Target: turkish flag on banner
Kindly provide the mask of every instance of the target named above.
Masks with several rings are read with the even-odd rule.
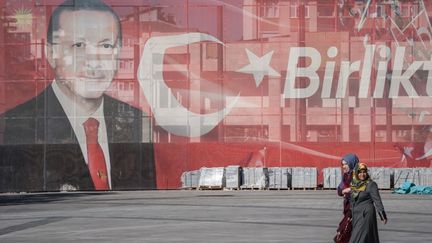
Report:
[[[2,10],[2,31],[0,35],[0,112],[6,114],[3,124],[15,119],[28,119],[39,125],[47,116],[48,110],[42,115],[32,113],[24,118],[13,113],[41,95],[48,101],[46,91],[52,89],[64,109],[59,91],[72,97],[77,119],[81,116],[80,104],[104,98],[104,109],[108,109],[106,100],[114,99],[112,116],[105,115],[107,133],[105,138],[107,165],[111,189],[126,189],[145,188],[134,182],[125,181],[125,177],[139,176],[142,183],[153,176],[149,171],[155,170],[156,188],[179,188],[181,173],[205,167],[221,167],[232,165],[247,167],[317,167],[319,184],[323,182],[322,168],[340,166],[340,158],[347,153],[355,153],[371,167],[430,167],[431,142],[429,126],[432,122],[432,89],[430,44],[432,30],[429,17],[432,9],[423,1],[332,1],[187,0],[173,1],[91,0],[82,6],[66,0],[70,11],[60,12],[50,29],[50,21],[63,1],[53,0],[5,0],[0,3]],[[29,132],[32,136],[24,142],[7,142],[8,124],[0,133],[4,145],[17,144],[45,144],[50,135],[49,126]],[[155,165],[141,164],[131,155],[112,155],[112,144],[122,145],[124,150],[132,150],[136,144],[151,144],[151,150],[141,150],[139,159],[152,161]],[[54,144],[77,143],[83,148],[72,121],[72,128],[69,136],[54,138]],[[92,21],[96,15],[101,22]],[[88,163],[84,154],[82,162]]]

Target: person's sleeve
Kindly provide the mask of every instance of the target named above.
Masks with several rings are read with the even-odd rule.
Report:
[[[337,188],[337,192],[339,196],[343,196],[342,190],[345,188],[343,181],[341,181],[338,186]]]
[[[369,184],[369,189],[371,197],[374,203],[376,209],[381,219],[382,220],[387,219],[387,218],[381,198],[379,193],[377,184],[375,182],[371,182],[370,186]]]
[[[342,189],[343,190],[349,186],[349,183],[346,181],[350,181],[348,179],[349,175],[344,173],[342,176],[341,181],[338,186],[337,188],[337,192],[339,196],[344,196],[344,194],[342,193]]]

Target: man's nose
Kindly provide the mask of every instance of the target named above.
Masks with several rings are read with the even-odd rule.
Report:
[[[102,55],[96,46],[92,45],[88,45],[86,48],[85,62],[87,67],[93,69],[99,69],[102,67],[102,63],[101,61],[103,60]]]

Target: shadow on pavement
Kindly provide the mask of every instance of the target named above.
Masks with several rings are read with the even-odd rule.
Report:
[[[40,193],[10,194],[0,194],[0,206],[22,205],[29,204],[46,203],[62,201],[80,197],[89,196],[107,195],[112,194],[116,194],[116,192],[59,192],[57,193]]]
[[[15,225],[1,229],[0,230],[0,236],[15,232],[24,230],[37,227],[40,226],[61,221],[65,219],[67,219],[67,217],[49,217],[47,218],[24,223],[23,224]]]

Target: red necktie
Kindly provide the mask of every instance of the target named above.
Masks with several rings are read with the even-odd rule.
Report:
[[[87,146],[88,164],[89,171],[96,190],[109,190],[108,176],[107,171],[104,155],[101,147],[98,141],[98,131],[99,123],[95,118],[90,118],[83,123],[85,131],[86,137]]]

